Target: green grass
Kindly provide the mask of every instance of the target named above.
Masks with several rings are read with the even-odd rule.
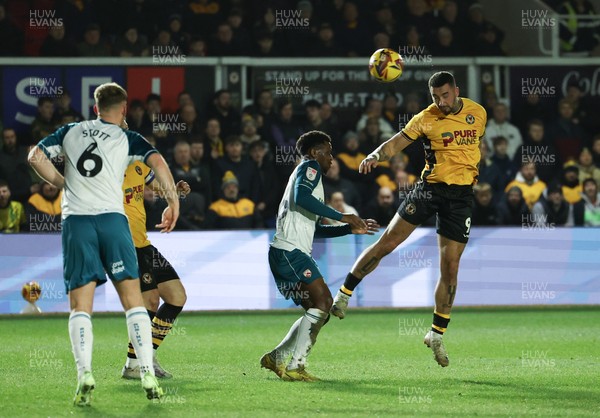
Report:
[[[68,339],[66,316],[0,319],[0,417],[49,417],[70,416],[93,417],[187,417],[216,416],[223,417],[344,416],[452,416],[456,417],[525,416],[600,416],[600,341],[597,308],[572,308],[564,309],[456,309],[445,339],[451,362],[449,368],[440,368],[422,342],[423,333],[432,319],[430,310],[374,311],[353,310],[343,322],[334,317],[323,330],[309,360],[309,370],[324,380],[318,383],[282,382],[272,373],[260,368],[258,358],[278,343],[300,312],[220,314],[184,314],[160,350],[161,363],[176,376],[162,385],[169,392],[160,405],[147,400],[138,383],[119,378],[127,342],[124,317],[97,315],[94,320],[95,347],[93,365],[97,384],[91,409],[71,407],[77,377]]]

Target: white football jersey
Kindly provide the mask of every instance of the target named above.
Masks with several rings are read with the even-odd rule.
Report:
[[[296,181],[299,177],[300,183],[300,187],[309,187],[312,191],[312,195],[321,202],[324,202],[324,190],[322,182],[320,165],[313,160],[303,160],[290,176],[284,194],[280,203],[276,225],[276,232],[271,245],[276,248],[288,251],[292,251],[298,249],[308,255],[312,254],[312,246],[317,222],[320,216],[308,211],[300,206],[295,204],[295,187]]]
[[[50,159],[63,154],[65,162],[65,186],[61,204],[63,220],[70,215],[95,215],[113,212],[124,214],[122,185],[125,171],[130,163],[137,160],[146,161],[148,156],[157,151],[138,133],[122,129],[117,125],[97,119],[65,125],[39,142],[38,146]]]

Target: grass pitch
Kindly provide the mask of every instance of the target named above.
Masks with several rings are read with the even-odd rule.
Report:
[[[76,383],[76,372],[68,340],[66,316],[31,318],[4,317],[0,319],[0,417],[192,417],[215,416],[223,417],[406,416],[453,416],[457,417],[526,416],[600,416],[600,341],[597,308],[572,308],[535,309],[455,309],[445,341],[451,361],[449,368],[440,368],[421,341],[431,322],[431,310],[351,311],[343,322],[334,317],[322,331],[309,359],[308,369],[324,381],[315,383],[284,382],[258,365],[260,356],[278,343],[301,312],[214,314],[183,314],[158,352],[162,365],[176,377],[162,383],[167,395],[159,402],[148,401],[138,382],[119,378],[125,358],[127,341],[124,316],[96,315],[94,319],[95,348],[93,362],[96,387],[91,408],[76,408],[71,405]]]

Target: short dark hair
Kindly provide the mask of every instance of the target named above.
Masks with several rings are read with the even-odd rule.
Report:
[[[452,87],[456,86],[455,78],[454,78],[453,74],[447,71],[441,71],[433,74],[430,78],[428,82],[429,88],[438,88],[448,84]]]
[[[313,130],[301,135],[298,140],[296,144],[297,149],[299,149],[302,155],[308,155],[311,149],[314,147],[326,144],[331,143],[331,139],[329,135],[321,131]]]
[[[130,110],[136,108],[144,108],[143,102],[141,100],[137,99],[133,100],[132,100],[129,106],[129,108]]]
[[[527,127],[528,129],[533,125],[541,126],[544,127],[544,123],[542,120],[535,118],[533,119],[532,119],[527,123]]]
[[[312,107],[316,107],[320,109],[321,107],[321,103],[318,101],[314,99],[310,99],[312,100],[308,100],[304,105],[305,108]]]
[[[162,101],[161,98],[161,96],[157,94],[152,93],[148,95],[146,99],[146,103],[156,100],[160,102]]]
[[[508,142],[507,138],[501,136],[497,136],[497,137],[492,138],[492,142],[494,147],[495,147],[499,144],[503,142],[508,143]]]
[[[97,106],[99,110],[105,110],[111,107],[122,103],[123,102],[127,102],[127,93],[124,88],[116,83],[112,82],[103,84],[97,87],[94,93],[94,98]]]
[[[224,143],[225,146],[236,143],[240,143],[241,144],[242,142],[239,136],[235,135],[231,135],[225,138]]]
[[[8,187],[9,189],[9,185],[7,181],[3,179],[0,179],[0,188],[4,187]]]
[[[586,183],[590,183],[594,184],[594,186],[598,187],[598,185],[595,179],[591,177],[584,179],[582,186],[584,189],[586,185]]]
[[[54,103],[54,100],[52,98],[48,97],[40,97],[37,102],[37,105],[38,107],[43,105],[44,103],[48,102],[52,104]]]
[[[249,145],[248,151],[252,151],[254,149],[259,147],[267,150],[267,152],[269,148],[269,144],[266,141],[262,140],[258,140],[253,142]]]

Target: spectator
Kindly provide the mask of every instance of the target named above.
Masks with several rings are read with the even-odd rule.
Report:
[[[337,115],[333,111],[331,104],[325,101],[321,103],[320,114],[322,120],[324,125],[328,127],[327,129],[331,130],[337,138],[332,138],[333,141],[337,141],[339,144],[339,138],[341,134],[340,124]],[[334,150],[335,152],[335,143],[333,143]]]
[[[210,150],[210,154],[209,154],[204,158],[215,160],[218,158],[223,157],[224,151],[223,142],[221,138],[221,128],[218,119],[212,118],[207,120],[205,129],[204,133],[205,137],[204,142],[204,148],[206,151]]]
[[[45,181],[40,184],[40,192],[34,193],[29,199],[25,209],[29,223],[29,231],[34,232],[60,232],[61,214],[61,207],[62,191]]]
[[[398,98],[395,93],[390,92],[386,94],[386,95],[383,101],[383,111],[382,115],[385,120],[390,126],[394,126],[397,124],[398,120],[399,109],[398,104]]]
[[[78,56],[87,57],[99,57],[110,56],[110,49],[106,42],[102,39],[100,27],[98,24],[91,24],[87,26],[84,34],[83,41],[77,45]]]
[[[488,122],[485,133],[485,137],[492,139],[496,137],[503,137],[507,139],[508,143],[507,154],[510,159],[513,159],[516,151],[522,144],[522,137],[519,129],[508,121],[508,111],[507,106],[501,103],[499,103],[494,106],[493,113],[493,119]]]
[[[175,230],[197,230],[201,229],[204,223],[205,219],[206,206],[207,202],[202,194],[195,192],[190,192],[186,197],[180,197],[180,215]]]
[[[455,57],[463,55],[461,50],[454,38],[452,30],[444,26],[437,29],[435,39],[430,50],[431,50],[431,53],[437,56],[450,57]]]
[[[401,23],[403,27],[413,26],[418,36],[423,36],[429,33],[430,29],[434,26],[435,22],[428,6],[425,0],[408,0],[406,3],[407,11],[401,15]]]
[[[262,124],[258,123],[258,134],[271,145],[274,145],[274,140],[272,136],[272,125],[277,120],[277,116],[274,110],[274,104],[272,92],[268,89],[262,89],[258,94],[256,98],[254,107],[258,116],[262,117]]]
[[[114,49],[114,54],[121,57],[130,57],[149,56],[149,45],[144,35],[140,36],[136,27],[131,27],[126,29],[123,35],[115,42]]]
[[[313,44],[308,54],[311,56],[324,57],[331,57],[338,56],[340,52],[340,48],[335,39],[335,35],[331,24],[325,22],[320,25],[317,33],[317,37]]]
[[[321,103],[318,101],[313,99],[307,101],[304,105],[306,116],[306,120],[303,129],[306,132],[313,130],[318,130],[327,133],[332,138],[333,148],[336,149],[335,144],[339,144],[339,131],[328,121],[324,121],[321,115]]]
[[[411,24],[412,25],[407,26],[406,31],[404,35],[403,45],[399,52],[403,55],[408,56],[413,56],[413,59],[417,60],[421,57],[421,59],[431,52],[422,43],[422,39],[424,35],[424,32],[419,32],[419,29],[415,25]]]
[[[177,14],[172,14],[168,20],[168,27],[170,34],[171,38],[180,51],[184,51],[188,44],[190,39],[190,35],[182,30],[182,19],[181,15]]]
[[[192,135],[190,141],[190,165],[196,168],[199,168],[202,184],[198,191],[200,193],[205,197],[206,202],[210,202],[212,195],[212,187],[211,168],[210,163],[204,158],[205,152],[204,153],[205,146],[201,135]]]
[[[377,196],[367,204],[364,210],[364,218],[373,219],[383,226],[387,226],[390,222],[396,213],[396,208],[394,204],[394,197],[392,192],[388,187],[383,187],[378,190]]]
[[[493,194],[491,186],[486,183],[478,183],[474,188],[474,205],[471,220],[471,225],[476,226],[494,226],[498,224],[496,205],[493,202]]]
[[[20,202],[12,201],[11,198],[11,192],[7,182],[3,180],[0,180],[0,233],[17,233],[26,228],[27,224],[24,207]]]
[[[188,56],[192,57],[207,56],[207,45],[205,40],[201,38],[195,37],[190,40],[188,47]]]
[[[372,189],[372,184],[374,177],[373,172],[366,174],[362,174],[358,172],[358,169],[362,160],[366,158],[366,154],[360,152],[359,147],[360,143],[359,142],[358,136],[355,132],[349,131],[344,136],[344,146],[337,156],[340,168],[340,175],[354,184],[362,196],[369,195],[369,190]]]
[[[261,57],[275,57],[280,56],[280,52],[275,43],[272,33],[264,31],[259,31],[255,37],[254,56]]]
[[[522,146],[517,149],[513,162],[515,166],[519,166],[525,162],[532,162],[536,164],[536,171],[539,178],[548,184],[555,178],[559,169],[557,152],[554,147],[546,138],[544,132],[544,123],[538,119],[533,119],[528,123],[527,134]]]
[[[243,145],[243,151],[246,156],[249,152],[249,149],[254,142],[261,140],[260,135],[257,134],[257,129],[255,120],[251,117],[245,117],[242,123],[242,134],[240,135],[240,139]]]
[[[53,26],[49,29],[47,37],[41,47],[40,54],[45,57],[74,57],[78,55],[78,51],[76,45],[69,39],[65,37],[65,28],[63,24],[59,26]]]
[[[347,204],[344,200],[344,196],[341,191],[337,191],[332,193],[327,202],[328,206],[342,213],[348,213],[353,214],[359,216],[357,210],[353,207]],[[344,225],[342,222],[326,218],[323,218],[322,223],[324,224],[337,226]]]
[[[346,56],[356,57],[357,56],[368,56],[371,52],[372,47],[369,41],[372,38],[368,35],[371,33],[371,29],[368,25],[366,19],[359,15],[358,6],[352,1],[345,1],[342,7],[342,19],[340,25],[335,31],[342,49]]]
[[[471,39],[470,46],[470,55],[475,56],[502,56],[506,55],[501,46],[505,34],[499,28],[489,21],[484,18],[483,7],[480,3],[474,3],[469,8],[469,20],[467,29]]]
[[[166,29],[161,29],[156,37],[151,46],[151,52],[153,57],[170,57],[179,56],[183,54],[183,50],[172,40],[170,31]],[[166,62],[170,62],[167,59]]]
[[[38,111],[36,116],[31,125],[31,139],[34,144],[53,133],[56,128],[55,112],[53,99],[49,97],[42,97],[38,99]]]
[[[361,197],[358,191],[352,182],[340,176],[340,166],[338,160],[334,158],[330,167],[326,175],[322,179],[326,200],[330,198],[331,194],[337,191],[341,191],[345,197],[348,204],[360,210],[361,206]]]
[[[368,98],[366,104],[365,109],[358,122],[356,126],[356,131],[359,132],[363,130],[366,127],[368,118],[374,118],[379,126],[379,130],[382,136],[387,139],[394,134],[392,125],[389,124],[383,116],[383,101],[373,98]],[[367,151],[370,152],[371,150]]]
[[[190,186],[191,192],[197,193],[202,196],[202,207],[206,207],[207,202],[211,200],[211,193],[210,174],[204,166],[194,166],[191,162],[191,155],[190,144],[184,140],[179,140],[174,147],[174,160],[170,167],[175,182],[182,180],[187,182]]]
[[[178,95],[177,102],[178,100],[178,112],[183,106],[188,105],[196,106],[192,97],[190,93],[189,92],[184,90],[185,91],[181,91]]]
[[[381,3],[375,10],[375,15],[376,21],[379,26],[380,32],[387,34],[392,44],[397,45],[399,44],[399,40],[397,35],[397,31],[398,27],[397,22],[389,5],[385,3]]]
[[[563,171],[562,176],[560,183],[562,184],[561,190],[563,196],[567,203],[574,204],[581,200],[582,186],[579,180],[579,170],[575,162],[572,161],[565,164]]]
[[[240,197],[239,190],[239,184],[235,175],[231,171],[227,171],[224,175],[222,180],[221,187],[223,191],[223,197],[212,203],[209,208],[206,219],[205,227],[212,229],[249,229],[262,227],[262,222],[260,218],[259,212],[255,210],[255,205],[253,201],[244,197]]]
[[[508,143],[505,137],[494,137],[492,141],[494,149],[494,152],[490,159],[500,170],[504,179],[510,179],[514,177],[516,170],[513,161],[507,153]]]
[[[318,17],[313,14],[313,6],[309,0],[301,0],[297,3],[296,8],[300,13],[298,17],[308,24],[300,29],[286,31],[287,44],[294,47],[288,49],[284,55],[291,56],[305,57],[310,54],[310,50],[315,41],[317,24],[316,24]]]
[[[592,152],[588,148],[584,148],[579,156],[579,162],[578,166],[579,172],[579,180],[583,185],[583,181],[588,178],[593,178],[597,184],[600,184],[600,169],[594,165]]]
[[[371,117],[366,120],[366,125],[359,133],[360,146],[360,150],[362,153],[369,154],[385,141],[391,136],[387,132],[385,133],[381,131],[381,125],[376,117]]]
[[[436,26],[439,35],[439,28],[445,27],[449,29],[452,35],[453,41],[457,44],[463,45],[467,41],[467,37],[465,33],[465,22],[460,17],[458,11],[458,6],[456,0],[445,0],[442,10],[436,21]]]
[[[528,208],[532,208],[542,194],[542,193],[546,188],[546,184],[537,177],[536,172],[536,167],[534,163],[527,162],[522,164],[521,168],[515,179],[506,186],[505,191],[507,193],[514,187],[519,188],[522,192],[522,196],[527,204]]]
[[[73,116],[73,122],[79,122],[84,120],[83,115],[71,106],[72,101],[70,93],[65,89],[63,89],[63,93],[54,101],[55,107],[54,116],[56,120],[62,120],[66,116]]]
[[[240,132],[240,127],[241,117],[238,111],[233,108],[231,104],[231,93],[225,89],[221,89],[216,92],[211,103],[208,108],[207,115],[210,118],[215,118],[219,120],[223,137],[227,137],[233,135],[238,135]]]
[[[592,178],[587,178],[583,183],[583,190],[582,199],[585,205],[584,212],[584,226],[599,227],[600,225],[600,194],[598,190],[598,183]]]
[[[560,165],[578,157],[584,145],[584,133],[579,124],[575,121],[573,108],[571,103],[566,99],[561,99],[558,104],[559,114],[558,118],[549,128],[549,135],[550,139],[557,151]]]
[[[504,198],[498,206],[498,224],[506,226],[524,226],[530,224],[530,211],[523,195],[522,189],[517,186],[512,186],[507,188],[507,192]]]
[[[192,0],[188,3],[188,7],[184,12],[184,27],[194,35],[199,35],[206,39],[212,34],[215,33],[217,24],[222,18],[222,12],[220,2],[215,0]]]
[[[20,202],[26,202],[31,192],[32,182],[27,161],[27,157],[28,153],[26,147],[18,145],[18,139],[15,130],[11,128],[5,128],[2,133],[3,143],[3,147],[0,153],[0,179],[6,179],[8,186],[12,192],[13,199]]]
[[[281,197],[277,192],[281,187],[273,161],[268,151],[268,144],[264,141],[258,140],[249,145],[249,155],[252,160],[257,165],[260,182],[260,187],[263,192],[263,200],[257,204],[257,209],[260,213],[266,227],[271,228],[275,227],[275,222],[277,214],[279,201]]]
[[[590,20],[579,20],[577,16],[597,16],[593,6],[588,0],[566,0],[558,10],[558,14],[569,16],[566,24],[560,24],[559,29],[560,45],[562,53],[584,53],[584,56],[598,44],[599,38],[597,27],[590,24]]]
[[[538,120],[545,124],[549,123],[550,117],[550,113],[544,101],[541,100],[539,94],[535,93],[531,94],[528,94],[524,103],[519,108],[512,119],[514,120],[515,124],[521,131],[525,131],[528,127],[529,122],[532,120]]]
[[[278,107],[279,113],[277,121],[273,123],[272,130],[272,136],[277,146],[282,147],[294,147],[299,136],[303,134],[303,130],[301,127],[294,119],[292,102],[288,100],[281,101]]]
[[[591,111],[596,104],[591,99],[590,95],[586,95],[578,82],[568,84],[565,99],[569,101],[573,108],[573,120],[580,125],[585,132],[596,132],[600,130],[600,123],[595,112]]]
[[[241,197],[248,198],[258,205],[262,200],[263,190],[261,190],[258,170],[254,162],[242,154],[242,143],[238,136],[231,136],[225,139],[224,149],[225,153],[223,157],[217,159],[213,167],[213,182],[223,178],[229,170],[235,175],[238,186],[237,188]],[[213,189],[213,200],[221,196],[214,195],[215,191],[219,190],[219,184],[215,183]]]
[[[592,150],[591,150],[593,158],[594,163],[596,167],[600,168],[600,134],[596,134],[598,135],[595,135],[592,141]]]
[[[373,37],[373,50],[375,50],[385,48],[389,48],[391,47],[390,42],[390,38],[388,34],[384,32],[377,32]]]
[[[218,25],[215,38],[211,45],[212,50],[220,56],[239,56],[244,54],[240,44],[234,39],[232,27],[226,22],[222,22]]]
[[[23,33],[16,25],[11,22],[6,13],[6,9],[4,4],[0,4],[0,56],[19,56],[23,55],[24,49],[24,38]]]
[[[185,124],[185,134],[192,135],[201,134],[202,132],[201,124],[195,106],[192,104],[186,104],[180,108],[179,115],[181,122]]]
[[[240,9],[232,9],[228,16],[226,20],[232,29],[234,42],[238,44],[244,53],[241,55],[248,55],[246,52],[250,50],[251,46],[250,42],[251,36],[249,32],[243,24],[244,15]]]
[[[402,153],[398,153],[389,160],[389,167],[386,168],[384,164],[379,165],[375,172],[376,178],[375,180],[379,187],[388,187],[395,193],[398,189],[399,185],[396,181],[397,173],[400,171],[406,172],[406,168],[408,157]],[[407,174],[408,183],[412,185],[417,179],[413,174]]]
[[[490,155],[487,143],[486,141],[481,141],[480,145],[481,161],[480,159],[479,169],[478,182],[490,185],[492,192],[494,203],[498,203],[503,195],[505,186],[508,182],[509,177],[506,177],[505,173],[492,160],[489,156]]]
[[[153,131],[153,124],[147,114],[143,104],[141,100],[132,100],[128,107],[128,111],[127,122],[130,130],[137,132],[145,136]]]
[[[557,185],[548,189],[546,197],[542,196],[538,202],[534,206],[532,210],[533,219],[537,227],[546,226],[583,226],[584,222],[584,216],[585,208],[584,203],[580,201],[575,204],[571,204],[565,200],[561,187]]]

